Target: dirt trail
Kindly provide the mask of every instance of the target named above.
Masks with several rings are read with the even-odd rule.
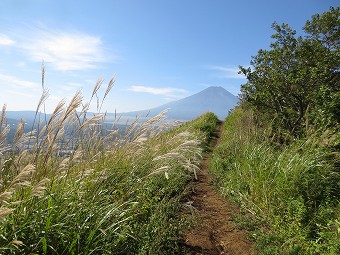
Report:
[[[216,192],[211,184],[211,176],[208,172],[209,158],[210,160],[211,153],[206,155],[202,162],[202,166],[201,170],[198,174],[198,181],[195,182],[191,196],[189,198],[189,204],[194,207],[193,212],[196,219],[196,224],[182,236],[183,245],[188,249],[190,255],[246,255],[255,254],[255,249],[253,245],[246,237],[246,233],[238,229],[232,221],[232,217],[239,212],[237,208],[219,195]],[[213,147],[217,146],[222,130],[222,123],[219,128],[217,137],[213,143]]]

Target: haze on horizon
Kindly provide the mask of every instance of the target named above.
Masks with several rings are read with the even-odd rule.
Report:
[[[114,87],[103,105],[103,110],[123,112],[153,108],[163,104],[189,96],[211,86],[221,86],[236,96],[239,92],[240,85],[246,80],[237,73],[239,65],[247,66],[258,50],[269,45],[273,31],[271,27],[272,22],[287,23],[299,33],[306,20],[316,13],[321,13],[338,4],[336,0],[319,1],[315,0],[287,1],[228,1],[218,0],[214,1],[178,0],[168,1],[146,0],[83,1],[3,0],[0,4],[0,105],[7,104],[7,110],[35,110],[42,91],[41,84],[41,67],[43,60],[45,65],[45,85],[49,90],[50,95],[46,104],[46,111],[51,112],[57,103],[64,98],[70,99],[77,90],[81,90],[86,102],[90,98],[94,85],[99,78],[104,78],[103,91],[99,93],[99,97],[103,96],[106,85],[114,74],[116,80]],[[95,102],[90,109],[95,110]]]

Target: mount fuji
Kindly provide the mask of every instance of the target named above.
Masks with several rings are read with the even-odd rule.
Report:
[[[212,86],[207,88],[202,91],[188,97],[175,101],[167,103],[158,107],[146,110],[122,113],[122,116],[126,117],[129,116],[136,116],[149,114],[150,118],[158,114],[163,110],[168,109],[167,117],[170,119],[183,120],[192,120],[196,118],[204,113],[208,112],[212,112],[216,114],[220,120],[224,120],[228,114],[229,110],[230,110],[236,106],[239,100],[237,97],[221,87]]]

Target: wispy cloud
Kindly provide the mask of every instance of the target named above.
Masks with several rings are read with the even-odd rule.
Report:
[[[5,82],[8,85],[16,87],[23,88],[37,89],[41,86],[37,83],[25,80],[20,79],[14,76],[3,74],[0,73],[0,80],[1,82]]]
[[[68,85],[62,85],[61,88],[66,91],[73,91],[77,90],[83,86],[79,83],[69,82]]]
[[[131,86],[128,90],[135,92],[150,93],[148,94],[160,95],[164,96],[168,98],[179,98],[183,96],[185,94],[187,94],[187,91],[183,89],[170,87],[161,88],[157,88],[144,86]]]
[[[15,41],[13,40],[8,36],[4,34],[0,34],[0,45],[4,45],[6,46],[11,45],[15,43]]]
[[[237,79],[242,79],[246,78],[242,75],[237,73],[239,72],[239,68],[237,67],[233,67],[215,66],[209,66],[208,69],[216,71],[215,76],[216,76],[220,78]]]
[[[34,61],[40,62],[43,60],[46,62],[51,64],[56,70],[80,70],[94,68],[100,63],[106,61],[104,50],[101,39],[99,37],[76,32],[70,33],[72,32],[57,31],[46,29],[35,30],[34,35],[30,39],[26,40],[22,46],[28,56]]]
[[[17,91],[10,90],[6,90],[6,92],[11,94],[16,95],[23,97],[28,97],[33,98],[37,96],[34,94],[28,93],[24,93]]]

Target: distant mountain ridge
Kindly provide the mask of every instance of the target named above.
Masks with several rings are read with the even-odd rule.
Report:
[[[182,99],[164,104],[164,105],[150,109],[116,114],[117,116],[121,116],[125,119],[133,119],[139,115],[143,116],[147,115],[151,117],[155,116],[164,110],[168,108],[167,118],[174,120],[183,120],[185,121],[194,119],[206,112],[214,112],[221,120],[225,119],[228,114],[229,110],[235,107],[239,101],[237,97],[221,87],[209,87],[200,92]],[[33,124],[35,113],[34,111],[8,111],[6,114],[13,127],[22,117],[29,126]],[[115,115],[114,113],[107,113],[107,121],[111,122]],[[50,118],[51,114],[47,114],[46,119]],[[90,112],[87,116],[91,116]]]
[[[212,86],[207,88],[202,91],[188,97],[175,101],[162,105],[158,107],[147,110],[130,112],[122,113],[122,116],[133,116],[144,115],[148,113],[151,117],[156,115],[162,111],[168,108],[168,113],[167,115],[169,119],[188,120],[192,120],[203,114],[207,112],[212,112],[216,114],[220,120],[225,119],[229,111],[236,106],[239,100],[237,97],[221,87]]]

